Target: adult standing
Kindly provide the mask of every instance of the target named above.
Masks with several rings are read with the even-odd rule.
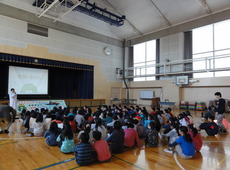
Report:
[[[15,120],[16,112],[14,108],[10,106],[6,105],[2,105],[1,107],[0,105],[0,126],[1,128],[0,133],[4,133],[3,132],[7,133],[10,131],[8,131],[11,125]]]
[[[17,107],[17,94],[14,88],[11,88],[11,91],[9,95],[10,102],[10,106],[14,108],[16,111]]]
[[[216,92],[215,95],[216,99],[218,100],[216,104],[216,115],[217,123],[220,129],[220,133],[225,133],[226,131],[226,130],[222,122],[223,120],[223,115],[225,111],[225,103],[226,103],[225,99],[222,98],[222,94],[220,92]]]

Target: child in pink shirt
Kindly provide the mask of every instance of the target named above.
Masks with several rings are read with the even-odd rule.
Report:
[[[132,123],[128,123],[127,127],[128,128],[124,130],[125,134],[124,141],[124,146],[129,147],[133,147],[136,143],[138,147],[141,148],[140,140],[139,139],[138,132],[134,129],[134,125]]]
[[[93,131],[93,139],[94,141],[93,146],[92,144],[94,151],[95,149],[97,153],[97,157],[98,161],[103,162],[104,162],[108,161],[111,157],[111,153],[110,153],[108,144],[106,140],[101,140],[101,136],[102,136],[101,132],[97,131]]]
[[[193,141],[196,151],[200,151],[202,147],[203,142],[202,141],[201,135],[199,134],[197,130],[194,126],[195,125],[191,124],[189,125],[188,126],[188,130],[189,130],[188,134],[190,134],[192,139],[193,139]]]

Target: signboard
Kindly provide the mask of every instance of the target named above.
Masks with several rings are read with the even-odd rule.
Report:
[[[39,111],[43,108],[50,110],[51,110],[55,107],[59,108],[60,107],[65,108],[66,106],[65,101],[63,100],[38,100],[34,101],[18,101],[17,106],[17,113],[19,113],[24,109],[25,109],[29,111],[34,110],[37,108],[39,109]]]

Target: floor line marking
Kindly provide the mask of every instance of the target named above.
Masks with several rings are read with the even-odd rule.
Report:
[[[34,139],[45,138],[43,137],[23,137],[21,138],[0,138],[0,140],[8,140],[6,139],[10,140],[14,140],[27,139]]]
[[[18,143],[27,142],[29,140],[18,141],[14,141],[8,140],[6,141],[0,141],[0,146],[3,145],[9,144],[13,144]]]
[[[0,144],[3,144],[8,142],[12,139],[7,139],[3,141],[0,141]],[[15,134],[12,136],[15,137],[17,135]]]
[[[145,170],[145,169],[138,166],[127,161],[115,156],[116,155],[112,155],[113,157],[118,159],[124,162],[134,166],[140,169]]]
[[[177,155],[175,151],[174,153],[174,159],[179,167],[183,170],[185,170],[185,169],[179,162],[177,158]]]
[[[80,167],[81,166],[79,166],[69,169],[70,170],[76,169]]]
[[[205,143],[229,143],[230,145],[230,142],[226,141],[202,141]]]
[[[225,156],[222,160],[217,163],[217,164],[211,169],[214,170],[219,166],[225,161],[226,161],[227,157]]]
[[[0,146],[3,145],[10,144],[19,143],[19,141],[7,142],[9,141],[2,143],[0,141]],[[20,141],[23,142],[25,141]]]
[[[51,167],[61,164],[69,162],[75,160],[75,158],[70,158],[72,159],[69,159],[55,163],[45,166],[39,168],[33,169],[36,170],[41,170]]]

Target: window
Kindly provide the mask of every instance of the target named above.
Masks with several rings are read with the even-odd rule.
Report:
[[[135,75],[134,81],[144,81],[155,80],[155,76],[152,75],[154,75],[156,70],[155,66],[156,62],[156,40],[152,40],[147,42],[135,45],[134,46],[134,77]]]
[[[193,66],[193,70],[197,70],[203,73],[194,73],[193,76],[194,78],[205,77],[214,77],[229,76],[230,72],[227,68],[230,61],[230,19],[225,21],[206,26],[199,28],[193,30],[193,60],[194,58]]]

